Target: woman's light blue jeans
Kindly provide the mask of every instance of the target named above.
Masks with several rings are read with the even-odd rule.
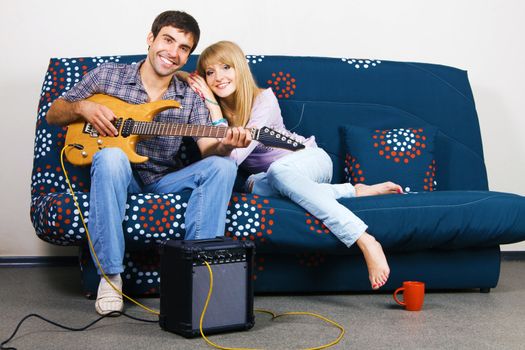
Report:
[[[128,159],[124,152],[117,148],[105,148],[94,155],[91,172],[90,207],[88,227],[95,251],[106,274],[117,274],[123,272],[123,261],[125,247],[123,229],[128,193],[171,193],[186,190],[192,190],[185,213],[186,240],[213,238],[217,236],[223,236],[225,229],[225,217],[237,170],[235,162],[225,157],[211,156],[165,176],[155,183],[141,187],[134,176]]]
[[[249,177],[247,181],[247,188],[251,188],[252,193],[265,196],[282,196],[292,200],[324,223],[327,228],[349,248],[366,231],[367,225],[348,209],[337,201],[338,198],[355,197],[355,190],[350,183],[338,184],[330,184],[332,177],[333,165],[330,157],[322,148],[312,147],[291,153],[281,158],[271,164],[267,172],[255,174]]]

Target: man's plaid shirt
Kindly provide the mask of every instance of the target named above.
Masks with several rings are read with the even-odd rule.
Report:
[[[148,102],[149,98],[140,78],[139,69],[144,60],[134,65],[111,63],[105,63],[87,73],[80,82],[74,86],[61,97],[67,101],[73,102],[87,98],[98,93],[113,96],[133,104],[140,104]],[[149,157],[147,162],[139,164],[133,164],[133,168],[145,185],[153,183],[165,175],[183,167],[177,156],[183,137],[173,136],[153,136],[137,143],[137,153]],[[209,112],[201,98],[185,83],[174,77],[163,97],[164,100],[178,100],[183,108],[170,108],[155,116],[154,121],[202,125],[210,125]]]

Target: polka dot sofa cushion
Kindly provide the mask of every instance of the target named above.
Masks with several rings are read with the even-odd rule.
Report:
[[[434,156],[434,137],[437,129],[429,126],[421,127],[402,127],[386,129],[373,129],[354,126],[344,126],[344,135],[346,148],[345,165],[346,180],[355,185],[359,183],[373,184],[388,181],[392,181],[401,185],[405,192],[435,191],[437,187],[436,172],[436,164]]]

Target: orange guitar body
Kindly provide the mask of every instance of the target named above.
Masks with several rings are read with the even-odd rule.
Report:
[[[140,135],[130,135],[125,137],[121,135],[122,123],[116,125],[119,135],[117,136],[101,136],[86,122],[81,120],[69,125],[66,136],[65,145],[77,145],[77,147],[68,147],[65,152],[66,157],[69,162],[75,165],[88,165],[92,163],[93,155],[101,149],[109,147],[117,147],[123,150],[128,157],[130,162],[135,163],[141,163],[147,161],[147,157],[137,154],[135,150]],[[130,104],[119,99],[111,96],[100,94],[96,94],[87,99],[87,100],[101,104],[111,109],[118,118],[124,120],[131,118],[136,121],[149,122],[153,120],[154,116],[169,108],[180,108],[180,102],[172,100],[162,100],[138,105]]]

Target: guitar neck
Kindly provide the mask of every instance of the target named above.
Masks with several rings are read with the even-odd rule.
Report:
[[[120,133],[115,137],[107,137],[99,133],[96,127],[86,121],[80,120],[69,125],[67,131],[65,142],[68,145],[75,145],[66,151],[66,156],[71,163],[77,165],[86,165],[91,163],[94,154],[104,148],[111,147],[121,148],[125,152],[132,163],[141,163],[146,162],[148,158],[136,152],[137,139],[141,136],[189,136],[223,139],[230,128],[222,126],[216,126],[194,125],[151,121],[152,117],[169,108],[181,107],[177,101],[169,100],[156,101],[140,105],[130,104],[111,96],[99,94],[95,94],[87,100],[109,107],[117,115],[125,114],[127,118],[121,117],[116,119],[113,124]],[[291,138],[286,131],[277,131],[265,126],[258,128],[246,128],[250,133],[251,139],[255,140],[268,147],[275,147],[294,151],[306,148],[302,143]],[[138,120],[133,119],[134,115]]]
[[[129,128],[132,130],[123,131],[123,134],[127,132],[131,134],[146,136],[189,136],[202,137],[221,138],[225,137],[228,129],[227,127],[213,126],[182,124],[173,123],[151,122],[140,122],[134,121],[133,125]],[[125,124],[123,128],[127,128]]]
[[[121,136],[126,137],[131,135],[148,136],[192,136],[197,137],[220,138],[226,137],[227,131],[231,128],[220,126],[214,126],[196,125],[172,123],[136,121],[130,118],[125,120],[120,119],[116,124],[118,130],[122,125],[121,132]],[[276,147],[291,150],[297,150],[306,147],[299,142],[290,138],[286,135],[266,127],[260,129],[254,128],[248,128],[252,140],[259,141],[269,147]],[[85,130],[84,132],[90,132]]]

